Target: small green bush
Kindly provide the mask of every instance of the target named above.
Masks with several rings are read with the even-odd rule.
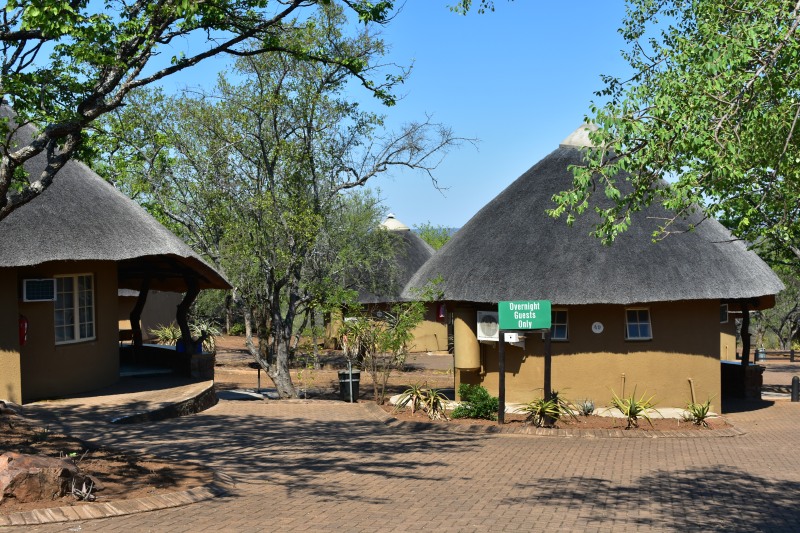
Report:
[[[492,420],[497,420],[497,414],[499,406],[499,399],[490,395],[488,391],[483,386],[466,384],[462,383],[459,387],[459,395],[461,399],[461,404],[454,409],[451,416],[454,418],[470,418]]]
[[[234,323],[228,332],[229,335],[235,336],[239,336],[244,335],[245,331],[245,327],[243,323]]]
[[[687,404],[686,410],[683,415],[683,420],[697,425],[708,428],[709,426],[707,420],[712,416],[710,413],[711,399],[709,398],[705,403],[691,403]]]

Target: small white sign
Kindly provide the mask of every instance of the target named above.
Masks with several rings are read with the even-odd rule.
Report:
[[[592,329],[593,333],[598,334],[602,333],[604,329],[603,323],[599,322],[594,322],[592,325]]]

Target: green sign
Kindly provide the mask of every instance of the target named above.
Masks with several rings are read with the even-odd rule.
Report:
[[[499,328],[502,330],[525,330],[548,329],[551,327],[551,302],[548,300],[536,300],[534,301],[503,301],[498,303],[498,316]]]

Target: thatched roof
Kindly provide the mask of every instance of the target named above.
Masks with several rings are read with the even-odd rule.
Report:
[[[631,227],[610,246],[604,246],[590,234],[596,218],[591,207],[569,228],[563,219],[550,218],[544,211],[554,206],[550,197],[571,185],[572,174],[567,167],[583,162],[581,147],[588,139],[582,130],[567,138],[561,146],[527,171],[484,207],[416,273],[404,290],[404,296],[410,295],[410,289],[424,285],[426,280],[442,275],[444,300],[492,303],[507,300],[547,299],[556,304],[568,305],[601,303],[620,304],[703,299],[738,299],[774,295],[784,288],[782,283],[764,262],[714,220],[704,220],[691,232],[670,236],[656,243],[651,240],[659,222],[672,215],[657,205],[634,215]],[[700,214],[686,221],[679,221],[674,229],[685,229],[701,220]],[[601,191],[593,201],[603,201]]]
[[[229,288],[228,282],[183,242],[134,202],[121,193],[82,163],[72,160],[59,171],[51,186],[37,197],[0,221],[0,267],[15,267],[32,266],[54,261],[100,260],[118,262],[120,287],[139,290],[144,272],[151,272],[153,276],[150,287],[157,290],[182,291],[186,289],[185,276],[192,276],[197,280],[199,288]],[[41,154],[24,166],[31,176],[38,176],[45,164],[45,156]],[[30,142],[33,132],[33,126],[25,126],[15,133],[18,143]],[[0,116],[14,117],[8,107],[1,107]]]
[[[389,289],[383,294],[374,294],[364,291],[359,294],[359,302],[364,304],[394,302],[403,300],[400,294],[402,289],[417,271],[434,253],[434,249],[408,227],[397,219],[392,213],[380,224],[383,228],[391,232],[396,236],[395,243],[396,243],[394,256],[389,258],[396,270],[396,282],[393,289]]]

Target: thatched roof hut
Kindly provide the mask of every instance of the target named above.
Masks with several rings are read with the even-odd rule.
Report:
[[[194,278],[199,288],[229,288],[228,282],[189,247],[137,204],[118,191],[81,162],[72,160],[61,169],[50,187],[30,202],[0,221],[0,267],[14,267],[31,266],[54,261],[104,260],[117,262],[121,288],[139,289],[144,272],[152,274],[150,289],[182,292],[186,290],[186,278]],[[38,176],[46,163],[44,154],[40,154],[24,165],[30,176]],[[32,126],[26,125],[15,132],[15,140],[21,144],[29,143],[34,131]],[[13,119],[13,112],[7,107],[1,107],[0,116]]]
[[[434,255],[434,249],[407,226],[397,219],[391,212],[380,226],[396,235],[395,244],[395,254],[387,260],[392,263],[390,270],[394,272],[395,280],[382,294],[374,294],[363,290],[359,295],[359,302],[365,304],[384,303],[402,301],[401,292],[403,288],[422,265]]]
[[[532,167],[485,206],[410,279],[403,296],[438,275],[443,277],[444,300],[485,303],[509,300],[546,299],[560,305],[597,304],[629,304],[650,302],[710,299],[733,300],[773,295],[783,289],[782,283],[766,264],[715,220],[703,220],[699,214],[677,222],[674,229],[682,230],[696,224],[694,230],[653,243],[653,234],[660,222],[673,215],[656,204],[634,215],[631,227],[610,246],[603,246],[591,233],[595,219],[591,206],[570,228],[563,219],[550,218],[545,211],[553,206],[552,195],[569,187],[573,178],[568,166],[583,164],[582,149],[589,144],[585,126],[581,126],[554,151]],[[592,201],[604,201],[599,193]]]

